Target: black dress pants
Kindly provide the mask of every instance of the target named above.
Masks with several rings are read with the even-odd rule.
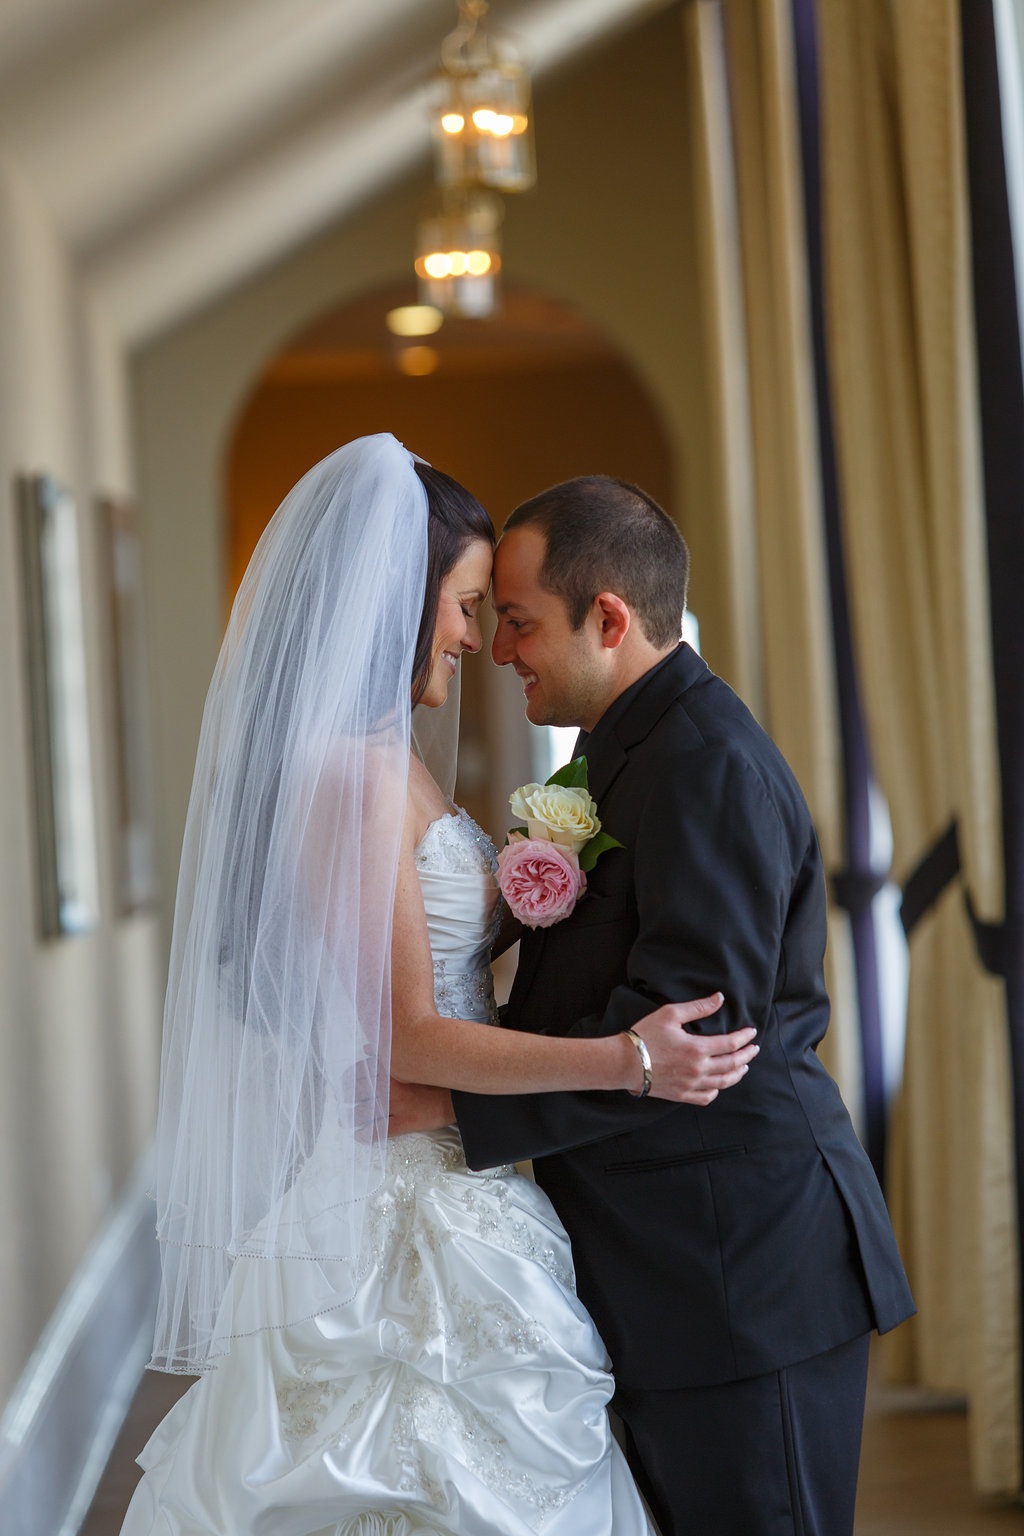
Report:
[[[868,1365],[868,1335],[802,1362],[759,1377],[700,1388],[642,1391],[619,1389],[612,1406],[624,1423],[627,1458],[633,1473],[665,1536],[852,1536]]]

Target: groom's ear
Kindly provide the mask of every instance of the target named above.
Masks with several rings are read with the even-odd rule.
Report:
[[[601,644],[607,649],[616,649],[625,638],[631,625],[631,612],[624,600],[614,593],[605,592],[599,594],[594,600],[594,611],[600,625]]]

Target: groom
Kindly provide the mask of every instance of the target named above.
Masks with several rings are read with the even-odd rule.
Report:
[[[815,1053],[830,1014],[822,973],[826,928],[823,871],[809,813],[788,765],[742,703],[680,638],[689,556],[674,523],[645,493],[620,481],[591,476],[557,486],[516,509],[495,554],[493,659],[520,676],[533,723],[578,726],[601,822],[623,846],[602,855],[574,912],[551,928],[526,933],[505,1024],[537,1033],[602,1035],[627,1029],[657,1004],[724,991],[726,1006],[694,1028],[718,1031],[756,1024],[761,1052],[745,1078],[704,1109],[617,1094],[452,1095],[469,1164],[480,1169],[529,1157],[571,1237],[579,1290],[611,1354],[630,1465],[666,1536],[846,1536],[852,1529],[870,1331],[890,1329],[914,1311],[880,1190],[839,1095]]]

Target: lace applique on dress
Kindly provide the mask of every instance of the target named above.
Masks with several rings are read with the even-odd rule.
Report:
[[[424,1447],[431,1447],[439,1435],[457,1438],[468,1467],[487,1485],[499,1492],[507,1502],[541,1520],[563,1507],[576,1492],[563,1486],[540,1487],[526,1471],[510,1464],[508,1440],[498,1414],[487,1414],[474,1409],[433,1383],[423,1380],[405,1383],[398,1420],[410,1491],[422,1491],[440,1510],[448,1504],[449,1493],[434,1475],[431,1458],[424,1456]]]
[[[540,1264],[566,1290],[575,1291],[574,1274],[547,1240],[546,1228],[521,1218],[506,1181],[515,1170],[512,1164],[475,1172],[468,1170],[458,1135],[452,1131],[450,1140],[440,1133],[424,1134],[413,1133],[393,1139],[388,1145],[388,1178],[382,1192],[371,1203],[368,1242],[376,1263],[386,1274],[394,1274],[397,1263],[406,1264],[408,1252],[401,1242],[403,1228],[414,1220],[421,1188],[441,1191],[460,1202],[481,1239],[512,1253]],[[443,1239],[432,1234],[424,1239],[435,1249],[451,1235],[445,1231]],[[422,1313],[422,1338],[435,1326]]]
[[[491,1023],[498,1022],[488,957],[502,919],[502,901],[496,890],[497,859],[493,842],[464,810],[458,809],[451,815],[442,816],[430,824],[415,852],[415,863],[423,885],[428,927],[432,927],[431,877],[468,877],[479,898],[479,905],[473,899],[461,914],[466,934],[454,953],[445,953],[432,937],[435,1005],[442,1016]],[[452,925],[451,898],[446,894],[443,899],[445,927]]]
[[[347,1373],[327,1354],[307,1358],[276,1384],[280,1426],[297,1463],[330,1448],[334,1457],[364,1436],[366,1419],[390,1405],[390,1445],[397,1491],[443,1512],[450,1493],[435,1475],[439,1440],[458,1446],[460,1457],[482,1483],[519,1511],[532,1531],[576,1495],[572,1481],[540,1475],[516,1463],[500,1414],[483,1411],[455,1383],[472,1379],[493,1360],[506,1372],[510,1356],[529,1363],[547,1357],[551,1325],[515,1303],[515,1285],[480,1294],[475,1264],[460,1277],[460,1251],[465,1239],[536,1260],[569,1290],[573,1274],[545,1242],[546,1227],[527,1219],[498,1173],[469,1174],[455,1133],[403,1135],[389,1146],[388,1178],[371,1202],[366,1243],[383,1288],[400,1280],[402,1304],[390,1315],[382,1308],[379,1335],[385,1356],[398,1372]],[[435,1379],[438,1341],[444,1341],[445,1371],[453,1371],[452,1382]]]
[[[534,1522],[563,1507],[576,1492],[564,1483],[544,1486],[512,1460],[499,1415],[485,1413],[425,1376],[411,1375],[390,1386],[394,1407],[392,1448],[398,1491],[445,1511],[449,1493],[435,1475],[436,1447],[439,1436],[456,1440],[464,1460],[478,1478]],[[298,1456],[305,1457],[332,1446],[334,1454],[352,1443],[352,1432],[359,1433],[371,1400],[386,1389],[376,1381],[353,1393],[351,1382],[337,1376],[330,1360],[318,1360],[301,1367],[303,1375],[280,1386],[277,1393],[281,1427]],[[516,1321],[510,1310],[509,1319],[485,1318],[485,1309],[477,1307],[480,1351],[503,1346],[523,1355],[543,1342],[543,1334]],[[367,1510],[339,1529],[356,1533],[376,1531],[373,1520],[397,1520],[394,1531],[426,1530],[421,1524],[404,1524],[405,1516]],[[330,1422],[346,1397],[351,1400],[340,1422]],[[385,1522],[380,1531],[393,1529]]]
[[[435,1008],[442,1017],[473,1020],[494,1024],[498,1023],[498,1013],[494,995],[492,974],[489,966],[470,971],[450,970],[447,960],[441,959],[433,962]]]
[[[281,1426],[288,1440],[294,1443],[305,1442],[316,1436],[339,1395],[338,1384],[330,1379],[318,1379],[312,1375],[315,1365],[307,1364],[299,1367],[299,1375],[289,1378],[278,1385],[276,1393]]]
[[[479,872],[497,875],[497,857],[493,842],[463,808],[455,808],[453,814],[441,816],[429,825],[416,850],[415,863],[419,869],[439,869],[454,873]]]

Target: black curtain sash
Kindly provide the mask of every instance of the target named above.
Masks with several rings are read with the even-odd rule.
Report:
[[[958,823],[955,817],[919,861],[904,884],[902,891],[901,918],[907,939],[953,881],[962,875],[962,866],[959,843]],[[964,885],[963,896],[978,958],[985,971],[1005,980],[1024,966],[1024,921],[1012,918],[992,922],[979,919],[970,891]]]

